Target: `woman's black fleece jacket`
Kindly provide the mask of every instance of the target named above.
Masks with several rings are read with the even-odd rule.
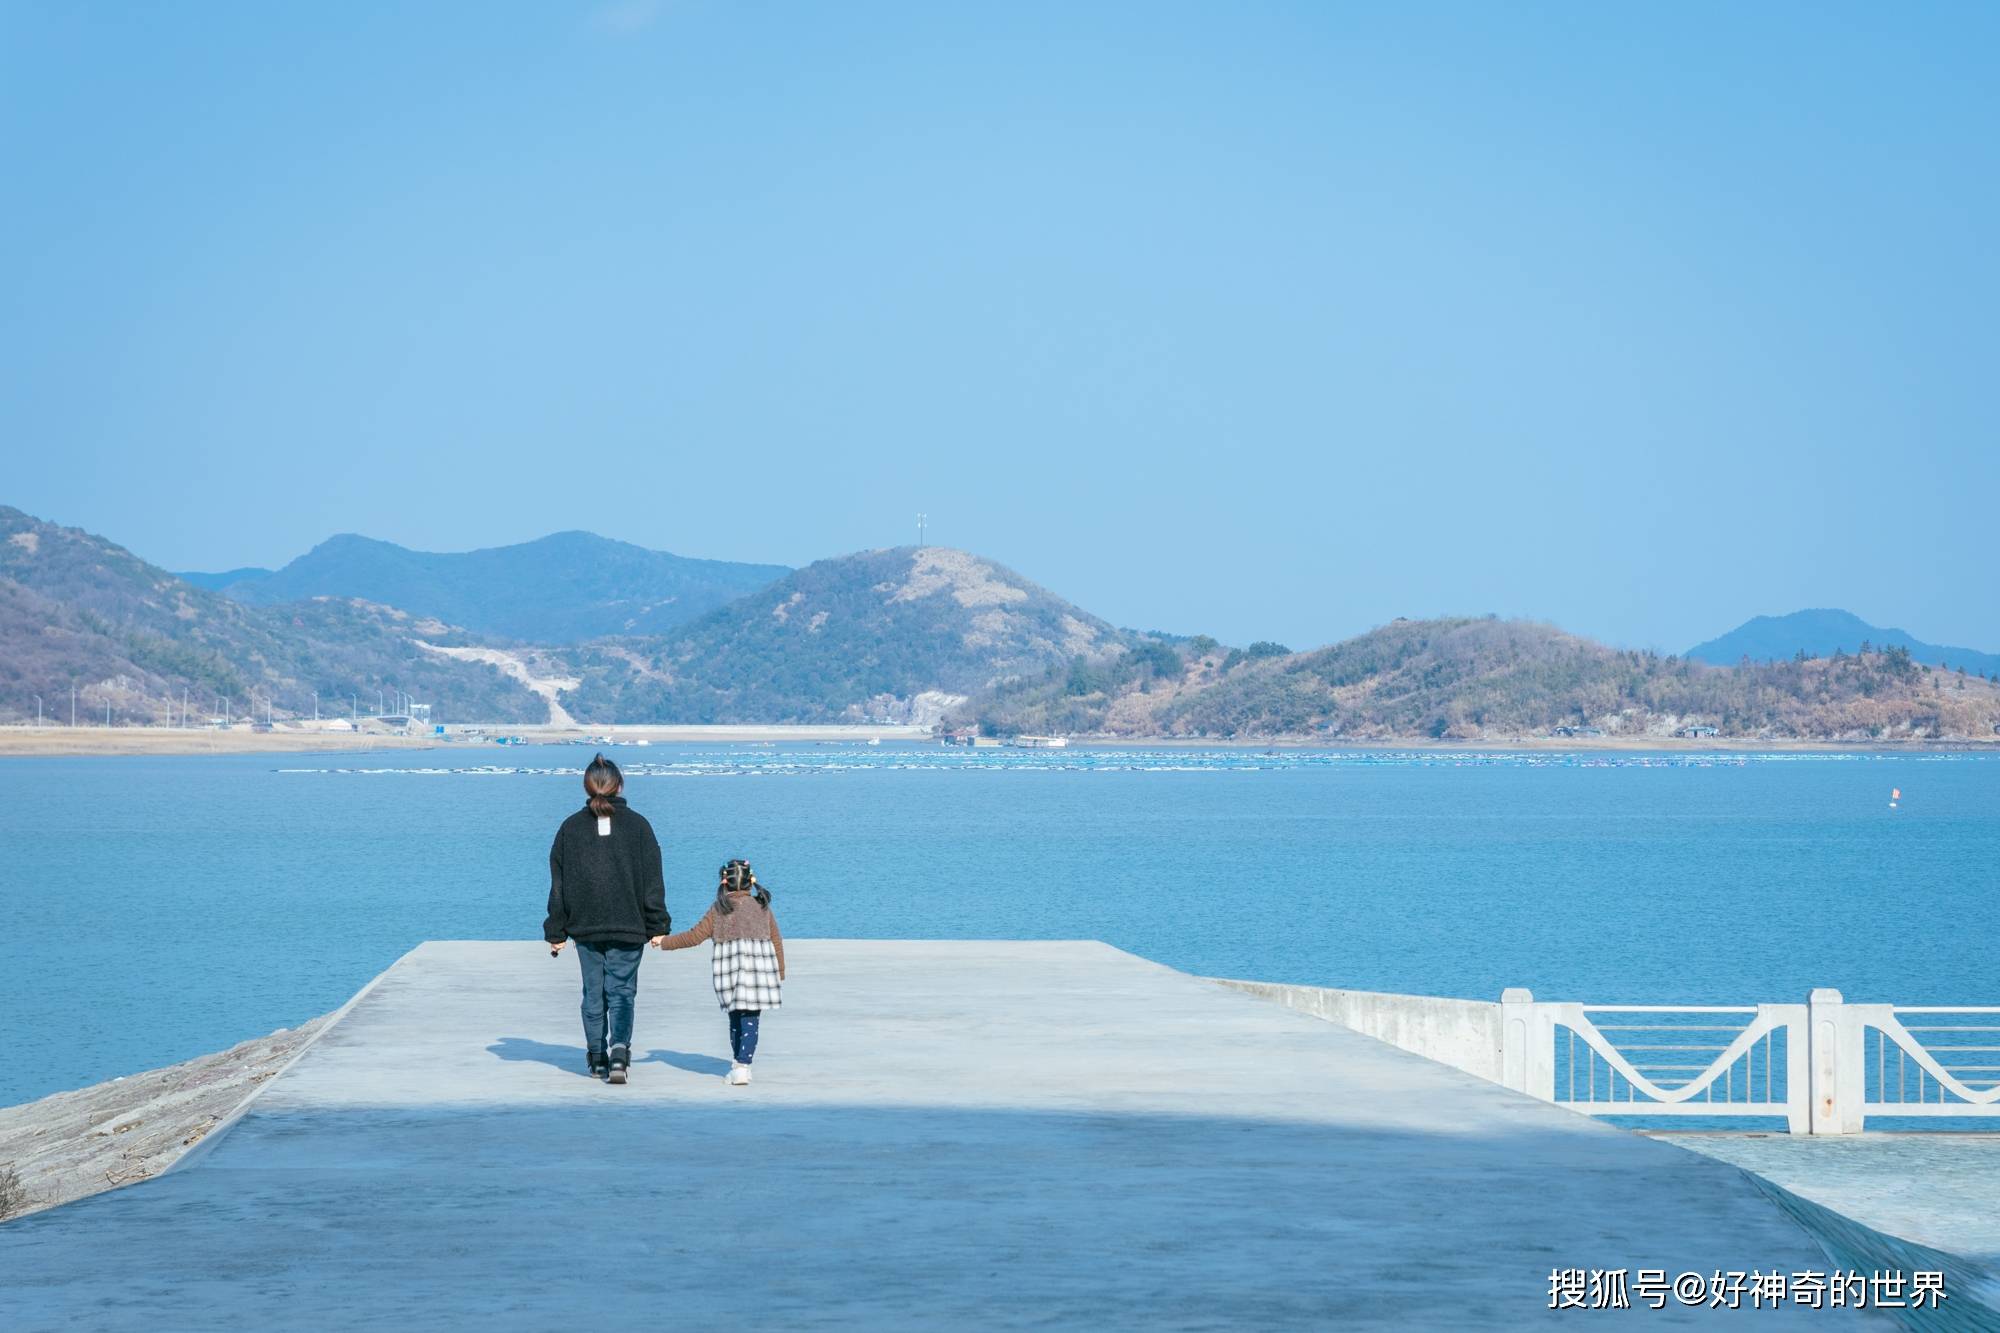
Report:
[[[637,945],[671,930],[671,921],[665,907],[661,850],[649,822],[614,797],[609,836],[598,833],[597,818],[587,806],[567,818],[558,830],[550,852],[551,885],[543,937],[552,945],[568,938],[591,943]]]

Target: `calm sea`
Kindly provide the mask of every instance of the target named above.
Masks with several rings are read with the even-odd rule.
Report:
[[[671,911],[686,925],[703,909],[720,861],[746,855],[771,887],[788,936],[1096,938],[1193,973],[1485,998],[1518,984],[1545,998],[1696,1003],[1802,1000],[1810,986],[1839,986],[1852,1001],[1999,1003],[2000,758],[1952,754],[1684,756],[1196,751],[951,752],[921,746],[655,747],[618,747],[632,801],[663,834]],[[329,1010],[424,938],[539,938],[552,830],[578,803],[582,748],[488,748],[377,755],[0,760],[0,890],[13,940],[0,980],[0,1104],[206,1053]],[[706,1014],[641,1016],[644,1023],[711,1021]]]

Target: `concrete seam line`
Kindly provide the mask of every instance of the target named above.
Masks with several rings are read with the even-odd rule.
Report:
[[[195,1144],[152,1179],[158,1179],[191,1165],[210,1152],[224,1134],[241,1120],[255,1101],[274,1085],[325,1036],[336,1028],[352,1010],[390,974],[420,948],[421,944],[407,951],[386,969],[372,978],[347,1001],[332,1013],[315,1033],[278,1069],[254,1088]]]

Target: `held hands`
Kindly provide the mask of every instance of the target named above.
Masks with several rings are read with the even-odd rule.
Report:
[[[651,938],[648,943],[653,947],[664,951],[667,946],[667,936],[663,934]]]

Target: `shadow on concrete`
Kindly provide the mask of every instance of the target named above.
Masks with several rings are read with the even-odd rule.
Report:
[[[592,1077],[585,1064],[585,1052],[581,1046],[558,1045],[519,1037],[502,1037],[485,1049],[504,1061],[517,1062],[525,1061],[542,1063],[582,1077]]]
[[[485,1048],[501,1060],[513,1062],[537,1062],[583,1077],[590,1077],[584,1063],[585,1055],[582,1047],[556,1044],[518,1037],[502,1037]],[[731,1062],[714,1056],[673,1050],[654,1049],[633,1060],[633,1064],[658,1063],[695,1074],[720,1076],[728,1072]]]
[[[655,1049],[634,1060],[633,1064],[661,1063],[681,1070],[698,1074],[719,1076],[727,1073],[731,1066],[729,1061],[713,1056],[679,1051]]]

